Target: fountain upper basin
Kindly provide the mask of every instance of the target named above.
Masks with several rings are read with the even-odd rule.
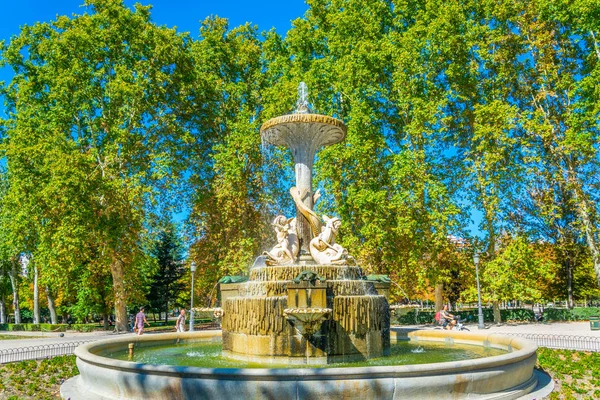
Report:
[[[320,147],[337,143],[341,141],[345,138],[347,129],[343,122],[335,118],[329,116],[317,114],[289,114],[270,119],[261,126],[260,130],[264,139],[268,142],[278,146],[301,147],[309,146],[314,147],[314,151]]]

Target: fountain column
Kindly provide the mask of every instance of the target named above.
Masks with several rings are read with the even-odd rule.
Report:
[[[302,203],[311,210],[313,209],[312,171],[316,152],[321,147],[340,142],[346,137],[346,127],[343,122],[332,117],[316,114],[312,114],[308,102],[308,91],[303,81],[298,88],[299,96],[296,110],[291,114],[278,117],[269,120],[262,125],[260,130],[263,140],[274,145],[288,147],[291,151],[295,163],[296,187],[300,192]],[[301,213],[297,210],[297,228],[298,236],[301,241],[301,254],[309,254],[308,246],[312,236],[310,224]]]
[[[303,204],[312,210],[314,206],[312,186],[312,170],[314,162],[315,150],[306,146],[289,146],[292,151],[295,165],[296,187],[300,191]],[[313,236],[308,222],[298,210],[296,216],[298,237],[301,241],[301,255],[308,253],[308,245]]]

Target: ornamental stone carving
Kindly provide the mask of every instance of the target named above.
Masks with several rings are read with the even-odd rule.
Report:
[[[341,220],[336,217],[330,218],[323,214],[323,220],[325,224],[322,228],[321,233],[314,237],[310,242],[309,248],[311,255],[317,264],[346,264],[353,263],[353,258],[349,256],[347,250],[335,242],[335,238],[341,225]]]
[[[299,242],[296,230],[296,218],[287,218],[283,215],[279,215],[274,220],[272,225],[276,233],[277,243],[271,250],[263,253],[267,257],[265,261],[267,265],[282,265],[291,264],[295,261],[299,251]]]

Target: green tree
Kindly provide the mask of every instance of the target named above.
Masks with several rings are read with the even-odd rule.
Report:
[[[11,294],[11,289],[9,279],[4,267],[4,263],[0,262],[0,324],[8,323],[8,318],[7,299]]]
[[[581,278],[587,275],[588,266],[590,259],[584,239],[580,233],[577,214],[572,197],[572,193],[566,188],[563,181],[554,179],[556,173],[551,166],[546,164],[543,168],[528,167],[532,169],[528,174],[528,187],[526,195],[514,201],[514,211],[510,215],[512,225],[518,228],[532,239],[548,243],[556,255],[556,260],[562,267],[547,298],[567,298],[567,303],[570,308],[574,307],[574,301],[578,294],[588,290],[589,281]],[[575,279],[576,274],[580,279]]]
[[[559,267],[551,257],[545,257],[543,252],[537,250],[523,237],[509,238],[506,246],[498,252],[497,257],[485,264],[481,271],[481,278],[482,296],[487,299],[498,302],[516,300],[534,302],[541,302],[544,298],[544,289],[550,285]]]
[[[600,287],[600,240],[598,236],[599,224],[597,219],[600,187],[596,178],[599,165],[599,137],[600,109],[598,105],[598,94],[600,70],[600,54],[596,37],[600,29],[599,19],[592,17],[600,12],[600,4],[596,1],[555,2],[543,1],[526,5],[518,20],[521,32],[529,57],[522,70],[523,126],[527,140],[525,144],[533,149],[534,155],[529,161],[529,167],[546,175],[546,180],[553,181],[559,189],[561,196],[548,196],[545,200],[554,199],[547,207],[558,210],[567,207],[575,211],[577,218],[575,226],[585,240],[596,272],[597,282]]]
[[[160,231],[151,252],[156,264],[156,272],[150,279],[150,291],[147,298],[153,310],[165,311],[165,323],[168,322],[169,310],[173,308],[174,303],[184,286],[181,280],[186,271],[183,262],[183,248],[180,237],[178,237],[175,225],[170,225],[165,229]]]
[[[260,246],[267,231],[263,212],[263,184],[261,170],[262,164],[258,115],[260,107],[260,93],[264,86],[263,69],[261,62],[261,43],[254,27],[246,25],[229,30],[226,19],[210,18],[203,22],[199,40],[194,43],[193,52],[198,76],[207,81],[209,87],[217,88],[211,95],[210,111],[198,111],[197,115],[205,115],[210,112],[210,120],[203,126],[205,142],[200,149],[206,153],[198,152],[191,180],[195,187],[189,221],[191,228],[190,238],[192,242],[190,250],[190,259],[196,260],[198,277],[196,291],[207,297],[221,276],[244,274],[251,262],[260,252]]]
[[[8,278],[9,263],[3,252],[0,252],[0,323],[6,323],[8,319],[7,312],[8,314],[7,305],[7,299],[11,294],[11,287],[9,277]],[[8,181],[6,172],[0,168],[0,210],[4,209],[4,198],[8,188]],[[7,239],[5,235],[5,231],[0,230],[0,249],[4,247],[3,242]],[[6,215],[0,211],[0,216],[2,222]],[[2,229],[2,225],[0,222],[0,229]]]
[[[411,294],[431,283],[441,282],[442,266],[435,262],[448,245],[448,233],[460,233],[464,225],[454,195],[459,186],[449,184],[454,177],[452,165],[438,139],[439,117],[437,112],[444,104],[443,92],[437,89],[431,77],[436,76],[435,63],[420,46],[431,41],[437,30],[429,26],[431,19],[413,18],[424,11],[425,5],[415,3],[395,5],[387,1],[335,1],[315,0],[309,2],[309,9],[304,17],[293,22],[293,27],[284,39],[270,31],[263,47],[270,84],[264,89],[262,119],[266,119],[293,110],[298,82],[305,81],[313,94],[310,100],[317,112],[336,116],[345,121],[349,129],[344,143],[321,149],[315,167],[315,182],[324,189],[325,196],[319,205],[319,211],[338,214],[344,222],[339,239],[352,252],[367,271],[386,273],[403,286],[412,288]]]
[[[4,92],[9,116],[4,123],[6,140],[2,143],[11,173],[11,191],[24,197],[25,215],[22,220],[13,217],[12,225],[31,224],[40,240],[34,252],[40,266],[49,270],[41,275],[65,275],[69,268],[91,261],[110,270],[117,326],[124,331],[127,323],[126,303],[137,283],[139,260],[143,258],[141,242],[144,234],[144,221],[159,205],[168,206],[174,183],[182,169],[182,150],[193,141],[185,124],[189,105],[193,96],[190,85],[193,71],[188,38],[172,29],[157,26],[150,21],[150,8],[136,5],[134,10],[125,7],[121,0],[86,0],[91,13],[70,17],[62,16],[52,22],[23,27],[20,35],[14,37],[1,53],[2,64],[11,67],[16,74]],[[44,157],[30,157],[34,154],[44,154]]]
[[[76,321],[81,322],[86,321],[91,316],[103,316],[104,329],[109,329],[109,316],[114,305],[113,295],[111,297],[112,281],[110,272],[105,268],[100,265],[95,265],[92,263],[87,263],[74,268],[74,273],[72,277],[74,298],[72,302],[63,305],[68,312]]]

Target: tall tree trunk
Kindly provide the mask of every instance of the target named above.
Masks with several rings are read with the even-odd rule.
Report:
[[[587,243],[591,254],[597,281],[598,286],[600,286],[600,251],[599,246],[594,235],[595,227],[588,211],[588,207],[587,202],[583,199],[579,199],[580,203],[578,208],[580,217],[583,223]]]
[[[164,301],[165,311],[165,325],[169,324],[168,323],[169,309],[169,285],[166,285],[165,290],[165,297]]]
[[[127,332],[127,327],[128,321],[126,304],[127,296],[123,282],[124,276],[124,266],[122,261],[115,256],[111,265],[111,272],[113,283],[113,287],[115,302],[114,301],[115,315],[115,329],[119,332]]]
[[[54,297],[49,287],[47,285],[46,287],[46,291],[48,306],[50,314],[51,323],[54,324],[58,324],[57,314],[56,311],[54,301]]]
[[[435,287],[434,291],[435,301],[435,310],[436,312],[442,309],[443,307],[443,284],[436,284]]]
[[[577,206],[577,211],[583,225],[583,228],[592,259],[596,276],[598,286],[600,286],[600,245],[597,241],[596,234],[597,229],[590,214],[590,208],[584,193],[573,169],[569,167],[569,180],[573,185],[574,190],[573,191]]]
[[[0,324],[4,324],[7,322],[6,313],[5,299],[3,293],[2,296],[0,298]]]
[[[34,280],[33,285],[34,283],[33,290],[33,322],[34,324],[38,324],[42,321],[40,321],[39,298],[38,275],[39,275],[37,266],[34,263]]]
[[[109,316],[107,312],[105,312],[107,311],[103,312],[103,328],[105,331],[109,330]]]
[[[569,310],[574,308],[573,289],[573,271],[572,264],[569,256],[566,260],[567,283],[568,301],[568,306]]]
[[[11,260],[11,269],[9,272],[9,277],[13,293],[13,300],[14,318],[15,324],[21,324],[21,319],[20,308],[18,291],[19,279],[18,270],[17,266],[20,265],[18,258]]]
[[[493,304],[493,311],[494,323],[499,324],[501,323],[501,317],[499,303],[498,301],[494,301]]]

